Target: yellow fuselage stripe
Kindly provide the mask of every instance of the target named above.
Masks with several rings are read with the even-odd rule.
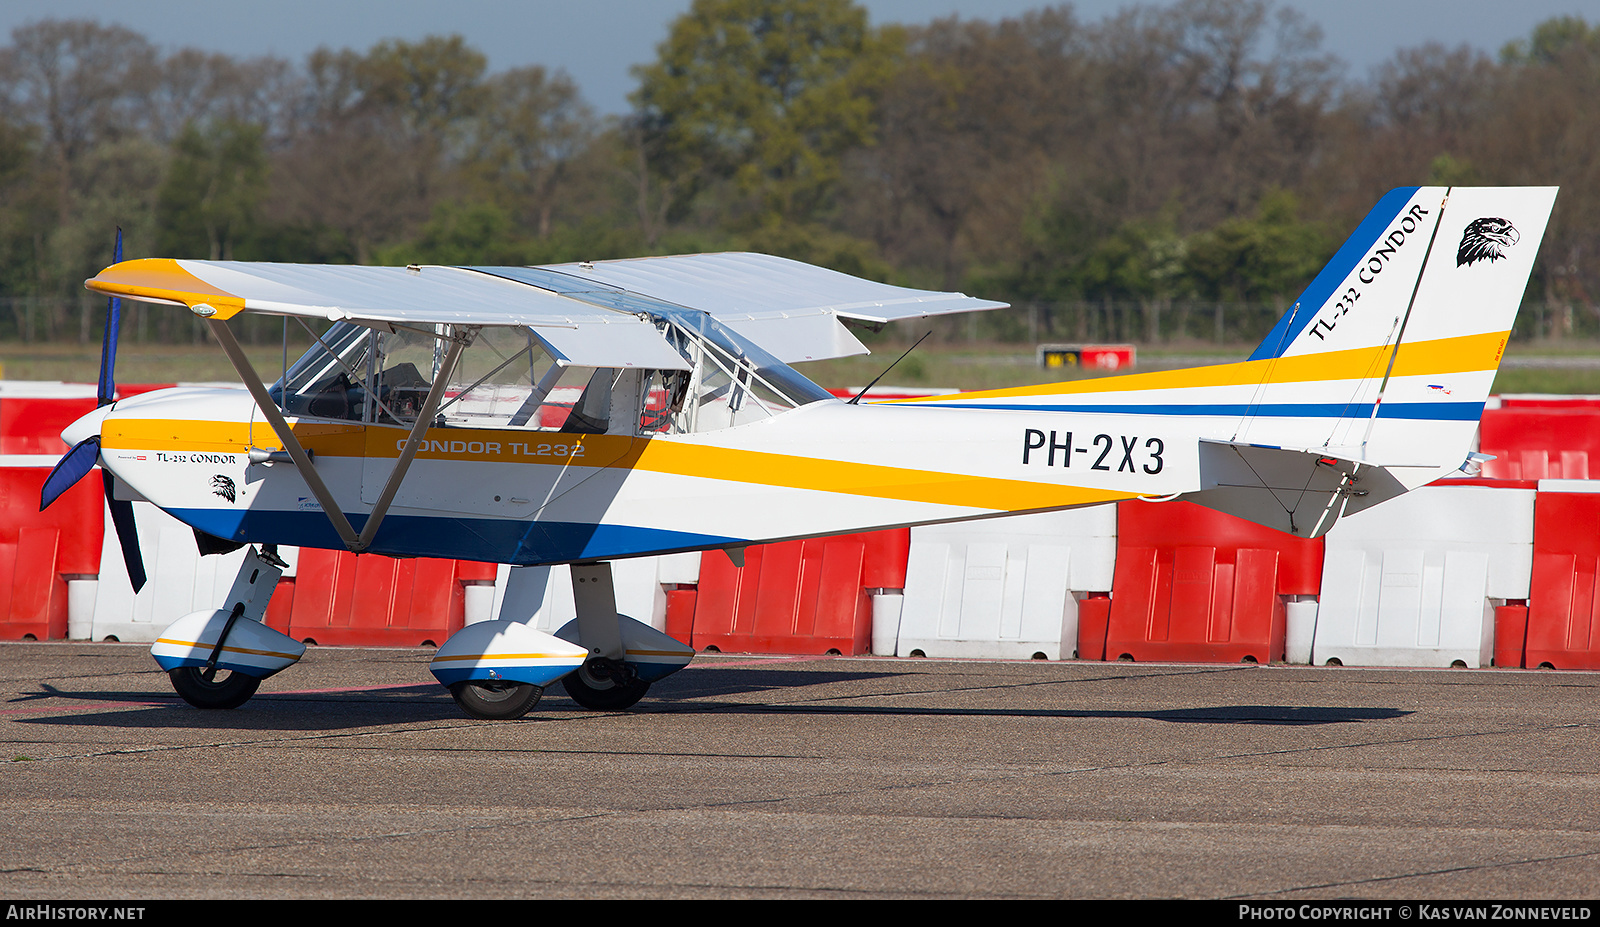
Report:
[[[576,436],[534,432],[473,430],[473,439],[510,445],[551,439],[569,447],[581,439],[585,454],[532,462],[634,470],[732,482],[1001,511],[1015,511],[1091,504],[1133,497],[1134,493],[851,462],[624,436]],[[106,449],[191,451],[246,454],[250,426],[240,423],[118,418],[106,420],[101,443]],[[316,457],[384,458],[398,456],[393,446],[406,435],[403,429],[386,426],[363,426],[294,424],[293,429]],[[421,454],[418,458],[488,462],[519,462],[482,454]],[[460,439],[465,429],[429,429],[428,439]]]
[[[960,400],[1087,393],[1105,393],[1229,386],[1254,386],[1263,382],[1282,383],[1366,378],[1383,371],[1392,348],[1380,346],[1176,370],[927,397],[890,400],[883,404],[947,403]],[[1400,346],[1391,375],[1395,377],[1496,370],[1510,332],[1499,332],[1404,343]]]

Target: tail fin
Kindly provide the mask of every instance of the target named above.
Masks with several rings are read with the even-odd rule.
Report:
[[[1209,488],[1189,496],[1193,501],[1301,535],[1320,536],[1343,514],[1357,512],[1457,470],[1465,463],[1554,203],[1556,188],[1400,188],[1385,196],[1249,359],[1264,369],[1233,435],[1201,445]]]
[[[1416,473],[1398,477],[1409,486],[1420,485],[1462,464],[1496,373],[1555,199],[1556,188],[1458,188],[1399,188],[1384,197],[1249,359],[1264,362],[1264,374],[1232,439],[1241,443],[1299,447]]]
[[[1398,188],[1383,198],[1247,361],[1240,363],[939,397],[938,405],[1157,417],[1198,437],[1200,489],[1183,498],[1303,537],[1324,534],[1339,515],[1360,510],[1455,471],[1465,462],[1554,203],[1556,188],[1420,188]]]

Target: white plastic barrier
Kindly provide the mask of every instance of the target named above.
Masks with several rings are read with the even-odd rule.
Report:
[[[1493,650],[1493,608],[1508,599],[1525,599],[1529,596],[1532,564],[1534,489],[1451,485],[1424,487],[1361,513],[1341,518],[1327,534],[1321,599],[1312,646],[1311,663],[1376,666],[1489,666]]]
[[[509,567],[501,564],[497,574],[494,599],[490,617],[527,623],[537,629],[552,633],[576,617],[570,571],[567,566]],[[613,580],[618,612],[660,630],[665,630],[666,600],[665,585],[697,583],[699,575],[700,553],[688,553],[618,560],[612,563]],[[468,621],[481,620],[478,615],[468,615]]]
[[[134,510],[147,583],[136,596],[132,589],[117,534],[106,511],[105,531],[92,620],[87,629],[69,624],[69,637],[85,636],[93,640],[114,639],[125,642],[151,642],[170,623],[191,612],[222,607],[246,554],[246,547],[227,554],[200,556],[192,529],[148,502],[134,502]],[[298,548],[280,546],[278,553],[289,565],[282,575],[294,577]]]
[[[908,569],[895,652],[902,657],[918,652],[930,657],[1029,658],[1041,653],[1049,660],[1076,656],[1077,602],[1073,594],[1111,590],[1116,548],[1116,506],[1108,504],[1070,511],[998,518],[912,529]]]

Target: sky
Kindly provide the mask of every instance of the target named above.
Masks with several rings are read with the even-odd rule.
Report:
[[[0,35],[40,18],[88,18],[132,28],[169,52],[185,46],[242,57],[272,54],[298,62],[319,46],[365,50],[383,39],[418,40],[428,35],[458,33],[489,58],[491,71],[536,64],[565,70],[578,84],[589,103],[606,115],[625,112],[634,83],[629,67],[652,60],[673,19],[690,8],[690,0],[322,0],[278,0],[249,4],[224,0],[3,0],[0,4]],[[1279,5],[1297,9],[1324,29],[1323,47],[1349,64],[1348,77],[1363,78],[1398,49],[1436,41],[1452,47],[1464,43],[1494,54],[1508,41],[1527,36],[1535,24],[1556,15],[1579,15],[1600,23],[1599,0],[1282,0]],[[873,24],[892,22],[915,24],[953,15],[966,19],[1001,19],[1050,4],[1035,0],[863,0]],[[1080,21],[1095,22],[1129,4],[1124,0],[1081,0],[1073,5]]]

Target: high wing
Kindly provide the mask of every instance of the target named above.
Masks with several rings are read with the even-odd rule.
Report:
[[[784,258],[752,253],[717,253],[560,265],[543,268],[615,291],[648,295],[661,301],[703,310],[787,363],[869,353],[838,320],[845,319],[876,325],[937,315],[1003,308],[1008,304],[951,293],[912,289],[874,282]]]
[[[90,289],[135,300],[185,305],[205,317],[225,320],[242,311],[356,322],[376,327],[451,325],[525,325],[564,364],[684,370],[686,362],[666,341],[648,316],[702,312],[785,363],[868,353],[842,323],[842,318],[873,324],[949,313],[1001,308],[1007,304],[947,293],[888,285],[765,254],[729,253],[658,257],[540,267],[499,267],[308,265],[145,259],[116,264],[85,283]]]

